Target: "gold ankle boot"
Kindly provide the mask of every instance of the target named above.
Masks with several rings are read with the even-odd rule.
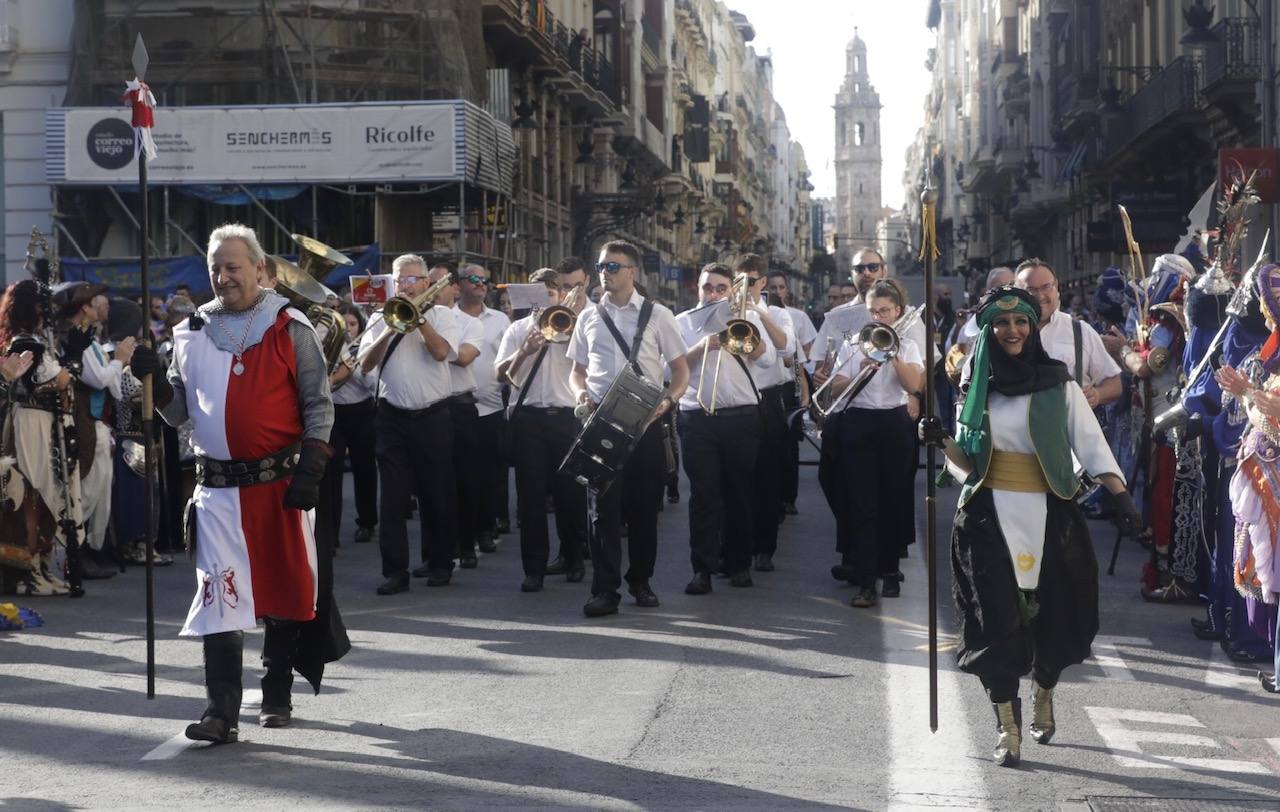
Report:
[[[1033,719],[1029,728],[1031,737],[1039,744],[1048,744],[1056,729],[1053,710],[1053,688],[1044,688],[1035,683],[1033,690]]]
[[[1021,728],[1021,712],[1020,699],[1016,698],[1009,702],[993,704],[996,716],[999,737],[993,753],[993,761],[1000,766],[1011,767],[1017,766],[1020,760]]]

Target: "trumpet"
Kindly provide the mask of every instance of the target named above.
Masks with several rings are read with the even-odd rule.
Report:
[[[873,322],[864,326],[857,335],[846,340],[846,344],[856,341],[862,352],[872,363],[860,369],[847,386],[831,399],[829,405],[822,407],[820,397],[831,385],[835,379],[836,368],[832,369],[830,378],[812,395],[815,410],[824,418],[841,409],[846,402],[862,391],[882,366],[896,357],[901,345],[901,336],[919,319],[923,304],[909,310],[892,325]]]
[[[383,317],[390,330],[399,333],[408,333],[417,327],[423,314],[432,307],[434,298],[454,280],[447,273],[422,292],[414,296],[398,295],[387,300],[383,308]]]
[[[747,301],[749,284],[746,274],[740,274],[734,279],[730,295],[730,317],[724,329],[717,336],[720,343],[714,374],[710,402],[703,399],[706,364],[705,350],[699,374],[697,403],[709,415],[715,414],[719,379],[724,352],[741,357],[748,356],[756,350],[762,339],[760,330],[746,318]],[[705,341],[709,345],[710,336]]]

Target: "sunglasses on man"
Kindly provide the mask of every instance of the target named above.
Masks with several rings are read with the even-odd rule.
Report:
[[[883,267],[883,263],[873,262],[874,263],[853,264],[852,269],[855,274],[865,273],[873,273],[877,272]]]
[[[598,262],[595,269],[599,272],[606,272],[610,274],[615,274],[626,268],[633,268],[638,267],[633,264],[627,264],[612,261],[608,262]]]
[[[490,284],[491,280],[490,278],[472,274],[470,275],[463,276],[459,278],[473,285],[486,285]]]

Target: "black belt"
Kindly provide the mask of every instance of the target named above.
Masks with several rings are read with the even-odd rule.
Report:
[[[448,400],[444,399],[424,408],[418,409],[405,409],[395,406],[384,400],[379,401],[379,408],[386,410],[389,414],[411,419],[427,415],[445,408],[448,404]]]
[[[270,456],[256,460],[218,460],[202,456],[196,456],[195,478],[198,485],[215,488],[237,487],[267,483],[291,475],[298,460],[301,444],[295,444]]]
[[[475,405],[479,402],[473,392],[466,392],[450,396],[447,400],[451,405]]]
[[[695,415],[715,418],[720,417],[739,417],[754,416],[759,414],[759,404],[725,408],[717,407],[714,413],[708,413],[701,409],[681,409],[681,416]]]
[[[788,389],[794,389],[794,384],[790,382],[764,388],[761,390],[761,394],[775,393],[783,394]]]
[[[546,407],[522,405],[516,412],[518,414],[528,413],[529,414],[536,414],[551,417],[558,417],[564,415],[571,414],[575,411],[573,407]]]

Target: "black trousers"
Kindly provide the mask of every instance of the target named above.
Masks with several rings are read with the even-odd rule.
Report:
[[[844,410],[839,431],[839,449],[846,520],[837,522],[837,547],[845,561],[853,566],[861,587],[874,587],[877,576],[897,573],[905,511],[904,500],[913,504],[913,494],[904,490],[908,465],[914,465],[912,427],[906,406],[889,409],[865,409],[853,407]]]
[[[335,419],[330,441],[333,449],[326,474],[330,487],[330,512],[335,536],[340,535],[343,503],[344,462],[350,457],[355,501],[357,527],[372,528],[377,524],[377,470],[375,418],[377,411],[371,398],[355,404],[334,404]]]
[[[753,553],[774,555],[777,548],[778,526],[782,500],[781,495],[783,447],[786,443],[786,426],[783,402],[783,391],[788,384],[761,389],[760,424],[757,459],[764,463],[756,466],[752,501],[754,534]]]
[[[456,477],[457,509],[457,535],[456,545],[459,555],[475,557],[476,553],[476,537],[480,524],[480,517],[488,483],[486,477],[489,473],[480,458],[481,450],[479,436],[480,427],[478,413],[474,402],[460,402],[450,398],[449,409],[453,430],[453,464]]]
[[[668,460],[670,464],[666,473],[665,484],[667,496],[679,496],[680,444],[676,439],[678,434],[676,409],[672,409],[664,416],[662,421],[666,434],[665,441],[672,457]]]
[[[990,701],[997,704],[1011,701],[1018,696],[1019,676],[1008,676],[980,675],[980,680],[988,695]],[[1032,671],[1034,682],[1044,688],[1050,689],[1055,687],[1059,680],[1061,671],[1051,666],[1046,666],[1036,662],[1033,667]]]
[[[748,571],[752,553],[751,540],[755,538],[752,489],[757,461],[758,443],[753,441],[759,435],[761,422],[759,412],[754,406],[709,416],[700,410],[683,410],[679,417],[679,432],[684,451],[684,467],[690,483],[689,515],[691,563],[695,573],[710,573],[717,570],[717,562],[722,556],[729,573]]]
[[[517,489],[517,507],[520,520],[520,543],[523,568],[526,575],[545,575],[550,552],[546,500],[548,493],[553,499],[560,555],[568,568],[575,569],[583,567],[583,551],[587,542],[587,504],[586,489],[570,477],[556,473],[576,435],[580,424],[569,407],[553,410],[522,406],[511,422]]]
[[[453,463],[453,431],[449,412],[444,403],[416,412],[401,410],[383,401],[378,407],[376,422],[378,467],[381,481],[380,536],[383,576],[408,575],[410,561],[407,534],[407,509],[410,495],[416,495],[421,512],[421,539],[424,562],[433,570],[452,571],[457,537],[458,511]]]
[[[781,450],[781,466],[779,487],[781,502],[794,504],[798,499],[799,457],[800,445],[804,442],[803,433],[798,419],[794,425],[787,424]],[[799,402],[793,385],[788,385],[783,391],[783,403],[784,417],[790,415],[799,408]]]
[[[662,441],[662,427],[660,420],[649,426],[637,443],[621,474],[596,501],[596,528],[589,538],[593,568],[592,594],[617,593],[623,580],[621,572],[621,524],[625,517],[628,528],[628,546],[629,568],[624,578],[631,585],[646,582],[652,577],[656,560],[657,538],[657,514],[665,479],[665,454]]]
[[[844,495],[845,490],[843,482],[844,475],[840,451],[843,416],[843,412],[836,412],[826,417],[822,425],[818,472],[819,485],[836,522],[838,539],[844,522],[848,522],[848,513]]]
[[[479,507],[478,532],[494,531],[498,519],[509,520],[509,510],[507,504],[509,497],[509,453],[507,435],[508,428],[503,410],[477,418],[478,457],[483,497]]]

